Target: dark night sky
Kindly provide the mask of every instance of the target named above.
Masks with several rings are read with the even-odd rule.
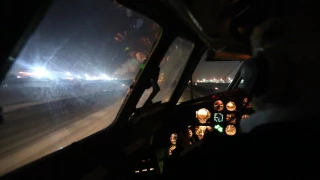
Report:
[[[132,29],[132,18],[134,17],[139,18],[139,15],[134,15],[129,19],[124,8],[120,8],[114,4],[112,0],[76,0],[70,1],[60,0],[56,0],[50,9],[42,22],[29,40],[13,67],[12,72],[22,69],[29,69],[35,66],[40,66],[53,71],[68,71],[76,74],[91,73],[105,73],[109,75],[113,74],[117,68],[127,68],[121,65],[128,62],[129,57],[128,53],[123,50],[128,44],[133,48],[140,46],[139,43],[135,44],[133,39],[148,35],[145,26],[152,24],[150,20],[143,18],[144,24],[141,28]],[[238,63],[230,62],[201,62],[194,75],[193,79],[212,78],[212,77],[221,78],[226,77]],[[118,42],[114,40],[115,33],[128,31],[128,38],[123,42]]]

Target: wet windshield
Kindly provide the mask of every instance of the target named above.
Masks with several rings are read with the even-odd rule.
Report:
[[[42,21],[28,41],[1,85],[0,90],[0,104],[3,109],[0,127],[0,175],[8,172],[84,138],[110,125],[114,120],[126,95],[128,89],[138,72],[141,65],[146,61],[148,54],[161,33],[161,29],[157,24],[143,16],[112,1],[100,0],[78,0],[72,1],[56,0]]]
[[[216,61],[212,62],[207,61],[203,58],[199,63],[194,72],[192,76],[192,81],[189,82],[184,91],[178,102],[179,103],[193,99],[201,97],[224,91],[226,90],[239,70],[241,66],[241,61]]]
[[[164,57],[163,58],[160,65],[160,72],[158,80],[158,84],[160,88],[160,90],[156,96],[151,100],[154,102],[159,102],[163,103],[168,102],[181,76],[191,54],[194,47],[194,44],[182,38],[178,37],[173,41]],[[137,105],[137,108],[142,107],[145,102],[150,95],[154,88],[151,87],[145,91]]]

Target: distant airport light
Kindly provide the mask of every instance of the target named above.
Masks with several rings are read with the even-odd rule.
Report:
[[[50,75],[50,74],[45,68],[39,67],[35,67],[33,72],[34,76],[40,78],[45,77],[49,77]]]
[[[84,74],[86,80],[90,80],[90,76],[88,74]]]
[[[107,75],[103,74],[101,77],[101,79],[106,80],[112,80],[112,78]]]

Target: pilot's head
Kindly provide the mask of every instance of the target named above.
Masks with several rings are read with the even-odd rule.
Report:
[[[271,16],[255,27],[251,36],[252,54],[253,59],[245,63],[242,73],[244,80],[244,87],[252,94],[251,103],[255,110],[261,110],[276,106],[294,106],[300,104],[300,102],[310,105],[316,101],[315,98],[319,100],[318,91],[314,85],[318,80],[320,69],[319,63],[320,51],[319,38],[320,40],[320,30],[319,11],[316,5],[309,0],[302,0],[294,6],[298,8],[280,15]]]

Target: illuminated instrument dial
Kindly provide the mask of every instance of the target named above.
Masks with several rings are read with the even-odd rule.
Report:
[[[211,126],[196,126],[195,129],[195,133],[198,137],[200,141],[201,140],[209,130],[209,129],[207,128]]]
[[[248,118],[250,116],[247,114],[242,115],[242,119],[241,117],[242,120]]]
[[[214,113],[214,121],[218,123],[224,122],[223,121],[223,114],[221,113]]]
[[[207,122],[207,121],[211,116],[211,114],[207,109],[203,108],[201,110],[200,108],[197,112],[196,110],[196,117],[199,121],[199,122],[203,124]]]
[[[170,141],[172,145],[176,145],[177,140],[177,136],[179,136],[175,133],[173,133],[172,135],[171,133],[170,140]]]
[[[230,101],[226,104],[226,109],[229,111],[235,111],[236,109],[236,104],[234,102]]]
[[[236,118],[234,113],[230,113],[232,114],[226,114],[226,120],[228,123],[235,124],[236,122]]]
[[[220,100],[218,100],[214,102],[214,110],[217,111],[222,111],[224,107],[224,105],[222,101]]]
[[[243,102],[243,106],[246,106],[248,103],[248,98],[244,98]]]
[[[214,131],[212,130],[214,129],[210,126],[207,126],[207,130],[210,132]]]
[[[236,134],[236,127],[233,125],[227,125],[225,129],[226,134],[230,136],[232,136]]]
[[[191,129],[188,129],[188,134],[190,139],[193,135],[193,133]]]
[[[248,100],[248,98],[244,98],[243,102],[243,106],[247,108],[251,108],[251,106]]]
[[[172,155],[173,150],[177,149],[176,148],[176,145],[172,145],[169,149],[169,155]]]

